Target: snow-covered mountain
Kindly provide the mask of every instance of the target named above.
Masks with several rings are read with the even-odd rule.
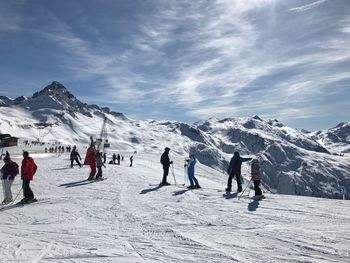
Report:
[[[0,96],[0,133],[9,133],[15,136],[48,143],[79,144],[88,144],[90,136],[99,137],[104,119],[107,118],[107,127],[108,137],[111,147],[108,151],[150,152],[160,156],[165,146],[171,147],[174,161],[181,162],[191,153],[196,155],[200,163],[225,173],[229,161],[234,151],[238,151],[244,156],[256,157],[260,159],[263,172],[263,184],[269,191],[285,194],[291,194],[328,197],[336,197],[339,186],[350,187],[350,171],[349,157],[333,155],[338,141],[332,140],[322,143],[321,138],[330,138],[334,135],[339,139],[344,147],[349,147],[349,124],[338,125],[336,129],[318,133],[309,133],[288,127],[275,120],[263,120],[257,116],[244,118],[234,118],[219,120],[213,118],[190,125],[185,123],[173,121],[133,120],[126,117],[121,113],[114,112],[96,105],[89,105],[81,102],[61,84],[54,82],[42,90],[36,93],[31,97],[20,97],[14,100],[4,96]],[[249,181],[249,163],[243,165],[243,176]],[[157,156],[155,161],[160,162]]]
[[[348,123],[341,123],[336,126],[336,127],[329,129],[325,131],[319,131],[311,133],[311,136],[315,139],[322,145],[323,145],[328,148],[331,152],[335,154],[339,154],[350,153],[350,122],[346,122]]]

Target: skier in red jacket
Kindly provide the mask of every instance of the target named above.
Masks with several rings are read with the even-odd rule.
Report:
[[[87,150],[86,157],[85,155],[84,165],[89,165],[91,170],[89,176],[87,180],[93,180],[96,173],[96,161],[95,159],[96,151],[94,142],[92,141],[89,148]]]
[[[24,197],[21,201],[21,203],[29,203],[35,201],[34,195],[30,187],[30,181],[33,180],[33,177],[36,172],[37,168],[37,166],[34,161],[30,156],[29,158],[29,154],[26,150],[23,153],[23,158],[21,168],[21,178],[23,181],[23,191]]]

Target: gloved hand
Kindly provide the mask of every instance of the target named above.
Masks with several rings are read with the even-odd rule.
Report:
[[[230,170],[228,168],[227,173],[228,174],[230,174]]]
[[[14,180],[15,175],[14,177],[14,175],[9,175],[7,179],[10,180]]]
[[[170,164],[173,164],[173,161],[170,161]]]

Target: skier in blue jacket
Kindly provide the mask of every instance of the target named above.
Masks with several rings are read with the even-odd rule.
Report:
[[[252,160],[252,158],[244,158],[239,155],[239,152],[234,152],[234,155],[231,160],[228,168],[227,172],[229,175],[226,191],[229,192],[231,191],[232,185],[232,181],[233,177],[236,177],[237,185],[237,192],[242,192],[241,175],[241,166],[242,162],[246,162],[247,161]]]
[[[192,154],[191,154],[187,164],[185,164],[185,166],[187,165],[188,179],[189,177],[190,186],[187,187],[190,189],[196,189],[201,188],[199,184],[197,179],[195,177],[194,172],[194,168],[196,163],[196,159],[194,155]]]

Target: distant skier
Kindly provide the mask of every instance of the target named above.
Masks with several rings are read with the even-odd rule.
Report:
[[[103,154],[103,163],[106,163],[107,156],[105,151]]]
[[[118,163],[116,164],[120,165],[120,160],[121,158],[119,153],[117,156],[117,159]]]
[[[170,164],[174,163],[169,159],[169,154],[170,148],[166,147],[163,154],[162,153],[160,161],[163,167],[163,174],[162,183],[161,181],[160,186],[170,185],[171,184],[167,182],[167,178],[169,171]]]
[[[25,150],[23,153],[23,158],[21,168],[21,178],[23,181],[23,191],[24,197],[21,201],[21,203],[25,204],[26,203],[30,203],[36,201],[36,200],[32,191],[30,187],[30,183],[33,179],[33,177],[37,170],[37,166],[33,159],[29,157],[29,153]]]
[[[102,158],[102,153],[98,151],[97,150],[96,157],[96,164],[98,172],[97,172],[96,176],[96,180],[103,180],[102,173],[102,166],[106,167],[103,162]]]
[[[197,179],[195,177],[194,172],[194,168],[196,163],[196,159],[194,155],[192,154],[188,157],[190,158],[185,165],[185,168],[187,165],[187,171],[190,184],[191,185],[186,188],[191,189],[196,189],[201,188],[199,184]]]
[[[252,158],[244,158],[239,155],[239,152],[234,152],[234,155],[231,160],[228,168],[227,172],[229,175],[226,191],[229,192],[231,191],[232,187],[232,181],[233,177],[236,177],[237,185],[237,192],[242,192],[241,175],[241,166],[242,162],[246,162],[247,161],[252,160]]]
[[[85,165],[89,165],[90,167],[90,172],[89,176],[87,180],[93,180],[96,173],[96,165],[95,154],[96,156],[95,144],[92,140],[90,146],[87,150],[84,162]]]
[[[254,183],[255,197],[256,198],[260,199],[264,198],[264,196],[259,186],[261,181],[261,177],[259,160],[257,159],[253,159],[251,165],[251,181],[252,179]]]
[[[76,161],[76,162],[79,166],[80,167],[82,166],[80,162],[79,163],[79,158],[81,161],[81,157],[76,148],[76,146],[74,146],[71,152],[70,156],[71,164],[71,168],[73,168],[73,162]]]
[[[130,167],[132,167],[133,163],[133,156],[131,156],[130,159]]]
[[[112,163],[115,164],[116,164],[117,157],[115,153],[112,155]]]
[[[12,185],[16,175],[19,173],[19,169],[18,164],[12,161],[9,155],[4,157],[4,165],[0,170],[2,175],[1,177],[3,185],[4,199],[1,204],[7,204],[13,201],[13,198],[11,188]]]

